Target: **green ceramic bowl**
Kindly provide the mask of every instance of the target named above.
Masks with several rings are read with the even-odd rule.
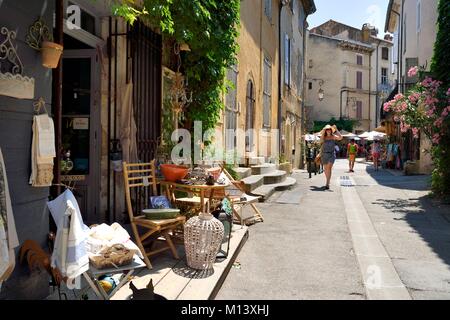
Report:
[[[156,220],[167,219],[171,219],[176,218],[179,213],[180,213],[180,209],[169,209],[165,208],[167,209],[145,209],[142,211],[145,215],[147,219]]]

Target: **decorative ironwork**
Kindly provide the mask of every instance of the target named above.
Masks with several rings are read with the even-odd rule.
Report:
[[[52,42],[53,41],[53,37],[51,33],[49,28],[41,18],[40,18],[29,28],[29,32],[26,38],[26,43],[31,47],[34,49],[39,51],[41,48],[41,43],[44,41],[48,41]]]
[[[16,36],[16,31],[9,31],[6,27],[2,27],[0,33],[6,37],[3,41],[0,41],[0,72],[5,73],[11,73],[13,76],[18,74],[22,75],[23,71],[23,65],[18,55],[15,47],[13,44],[12,40],[15,40]]]

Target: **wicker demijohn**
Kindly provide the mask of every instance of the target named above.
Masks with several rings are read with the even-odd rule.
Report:
[[[200,215],[192,218],[187,221],[184,227],[184,238],[187,262],[187,265],[193,269],[204,270],[212,269],[224,236],[224,226],[220,221],[208,213],[200,213]]]

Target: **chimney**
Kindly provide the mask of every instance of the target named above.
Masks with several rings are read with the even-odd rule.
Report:
[[[385,34],[384,39],[388,41],[393,41],[393,37],[389,34]]]
[[[362,27],[362,41],[365,42],[369,42],[370,34],[371,33],[370,29],[370,25],[366,23]]]

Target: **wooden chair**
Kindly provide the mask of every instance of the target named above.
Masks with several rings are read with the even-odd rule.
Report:
[[[259,197],[246,194],[244,188],[243,183],[234,179],[222,164],[222,171],[219,179],[224,179],[230,186],[225,189],[226,195],[231,201],[233,205],[233,211],[234,215],[241,224],[242,225],[246,224],[246,225],[264,221],[262,214],[256,206],[255,203],[259,202]],[[242,213],[243,208],[249,204],[254,213],[251,217],[243,218]]]
[[[131,225],[136,242],[144,257],[144,261],[148,268],[153,268],[148,257],[166,250],[170,250],[175,258],[179,259],[176,249],[172,240],[171,234],[173,230],[181,226],[185,221],[185,216],[179,216],[173,219],[154,220],[146,219],[145,215],[141,215],[141,210],[149,208],[149,196],[157,194],[157,186],[155,170],[155,161],[148,163],[139,163],[131,164],[123,162],[123,171],[125,187],[127,209]],[[164,237],[166,245],[161,248],[149,251],[146,251],[143,242],[147,240],[152,244],[160,237]],[[136,190],[136,198],[140,198],[141,202],[135,199],[135,208],[133,209],[132,191]],[[137,227],[143,228],[146,232],[141,235]],[[148,238],[152,236],[153,239]]]

